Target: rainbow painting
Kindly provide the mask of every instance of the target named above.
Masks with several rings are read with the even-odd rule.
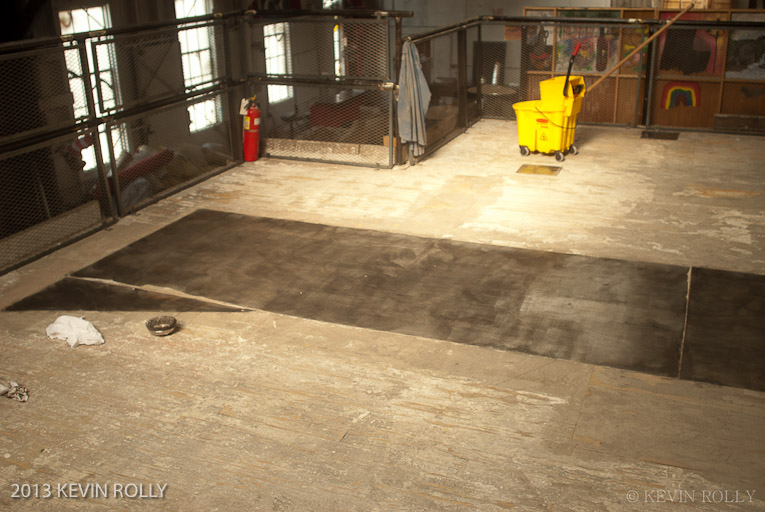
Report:
[[[692,82],[669,82],[664,86],[662,100],[662,107],[667,110],[675,107],[682,106],[697,107],[700,103],[700,89],[698,83]]]

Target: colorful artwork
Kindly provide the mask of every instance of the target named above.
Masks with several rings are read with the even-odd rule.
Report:
[[[622,58],[626,57],[633,51],[642,44],[645,39],[649,36],[648,28],[643,28],[639,29],[624,29],[622,32]],[[645,48],[631,57],[620,69],[620,73],[625,74],[637,74],[646,69],[646,63],[644,56],[646,50]]]
[[[671,74],[720,76],[722,72],[724,34],[719,30],[676,28],[672,27],[658,37],[659,51],[659,68],[663,73]],[[683,15],[682,20],[706,20],[710,21],[719,19],[722,14],[714,13],[691,12]],[[669,19],[675,16],[675,12],[661,12],[660,19]]]
[[[765,80],[765,37],[761,30],[731,30],[729,39],[726,66],[726,78],[732,78],[759,80]],[[765,13],[732,13],[732,21],[765,21]]]
[[[615,65],[618,60],[618,34],[614,29],[603,27],[574,26],[561,28],[556,48],[556,73],[566,73],[570,56],[577,44],[581,43],[581,47],[572,69],[572,73],[598,73],[606,71]]]
[[[552,46],[550,43],[550,35],[543,25],[539,25],[538,27],[529,29],[527,33],[526,43],[530,46],[529,58],[533,70],[545,70],[549,71],[552,65]]]
[[[661,105],[666,110],[680,106],[696,107],[700,105],[700,88],[698,83],[692,82],[669,82],[664,86]]]

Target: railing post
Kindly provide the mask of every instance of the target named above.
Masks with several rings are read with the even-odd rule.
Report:
[[[458,122],[460,127],[465,128],[468,126],[467,113],[467,72],[466,39],[466,29],[462,28],[457,33],[458,57]]]
[[[392,99],[392,119],[394,139],[390,144],[395,144],[395,160],[394,164],[398,164],[403,163],[403,155],[402,146],[398,131],[396,100],[396,95],[395,90],[391,93]],[[402,53],[402,22],[401,17],[395,17],[395,49],[396,53],[395,58],[395,71],[394,82],[398,84],[400,74]]]
[[[109,211],[113,217],[122,215],[121,209],[119,189],[116,174],[116,164],[112,158],[110,164],[112,169],[111,176],[107,176],[103,159],[99,128],[99,124],[93,123],[92,128],[94,132],[92,138],[96,162],[97,170],[101,178],[102,185],[104,189],[104,195],[109,205]],[[87,40],[83,38],[77,40],[83,82],[88,110],[88,116],[90,120],[94,121],[98,119],[96,112],[93,94],[91,77],[89,69],[89,63],[86,50]],[[115,202],[112,201],[112,197],[110,183],[114,186],[115,198]],[[107,140],[110,140],[108,133]]]
[[[651,49],[649,58],[646,65],[646,91],[643,116],[645,129],[649,128],[651,121],[651,115],[655,77],[655,73],[654,68],[655,68],[657,48],[658,46],[655,42],[651,42],[650,45]]]

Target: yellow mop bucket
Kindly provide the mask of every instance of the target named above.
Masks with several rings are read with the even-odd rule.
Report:
[[[577,154],[578,150],[574,144],[576,121],[585,92],[585,85],[583,76],[570,76],[571,67],[579,48],[578,44],[571,57],[567,75],[542,81],[539,83],[541,99],[516,103],[513,105],[517,120],[520,152],[524,156],[536,152],[555,155],[556,160],[563,161],[566,153]]]
[[[520,102],[513,105],[516,114],[519,133],[519,144],[522,155],[526,156],[532,151],[547,153],[554,153],[557,161],[565,160],[564,154],[568,152],[575,154],[579,151],[573,143],[577,117],[585,91],[584,79],[580,76],[571,76],[572,64],[582,44],[578,42],[571,56],[568,67],[567,75],[540,82],[541,100]],[[590,86],[591,91],[671,26],[693,7],[693,1],[684,9],[615,65]]]
[[[577,118],[585,91],[583,77],[579,76],[569,77],[568,86],[571,90],[567,96],[560,95],[565,77],[558,77],[539,83],[543,99],[520,102],[513,105],[516,115],[521,154],[525,156],[533,152],[538,152],[548,154],[554,154],[558,161],[564,161],[564,154],[570,152],[575,155],[578,151],[574,143],[574,137]],[[551,96],[552,91],[557,91],[557,96]]]

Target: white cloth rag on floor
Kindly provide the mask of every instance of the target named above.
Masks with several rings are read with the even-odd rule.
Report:
[[[61,339],[67,341],[70,345],[73,348],[79,345],[92,345],[106,343],[100,332],[89,322],[80,317],[76,317],[67,315],[61,315],[55,321],[46,328],[46,334],[52,339]]]

